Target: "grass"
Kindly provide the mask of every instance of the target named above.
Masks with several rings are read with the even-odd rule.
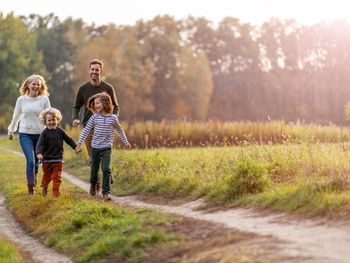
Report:
[[[122,124],[129,140],[135,148],[143,149],[147,148],[150,149],[164,147],[170,148],[185,147],[224,146],[255,144],[270,144],[293,143],[338,143],[350,141],[350,129],[330,124],[326,126],[314,124],[303,124],[299,122],[294,124],[288,124],[283,121],[259,122],[222,122],[218,121],[198,122],[176,121],[165,121],[159,122],[147,121],[145,122],[135,122],[131,124],[125,123]],[[80,130],[75,128],[70,129],[67,125],[67,131],[75,138],[79,137]],[[121,141],[117,141],[118,145]]]
[[[14,244],[6,238],[2,236],[0,236],[0,262],[3,263],[19,263],[24,262],[24,258],[22,253],[20,249]]]
[[[62,195],[59,199],[50,197],[44,198],[38,195],[30,199],[26,193],[25,180],[23,174],[24,167],[18,166],[18,162],[23,162],[23,158],[15,157],[3,150],[0,154],[1,159],[5,165],[0,166],[0,178],[1,190],[5,195],[9,207],[16,215],[19,220],[25,224],[33,235],[41,238],[44,243],[55,248],[59,251],[71,255],[76,262],[96,262],[103,261],[107,258],[112,262],[140,262],[146,257],[149,251],[166,247],[171,247],[180,241],[180,237],[174,234],[165,232],[168,226],[182,220],[178,217],[169,216],[146,209],[133,209],[122,207],[92,199],[75,187],[64,181],[62,187]]]
[[[116,181],[112,188],[112,193],[119,195],[139,194],[144,195],[160,195],[167,198],[189,199],[202,198],[213,204],[225,205],[261,206],[285,212],[329,216],[337,217],[348,213],[349,209],[350,189],[350,143],[312,143],[308,142],[295,144],[289,143],[277,145],[266,145],[248,144],[244,146],[227,147],[185,148],[138,150],[114,150],[112,156],[112,171]],[[87,153],[76,155],[71,150],[67,150],[65,169],[85,180],[89,181],[89,169],[86,165]]]
[[[228,205],[262,206],[281,211],[306,214],[338,216],[348,211],[350,195],[350,145],[342,143],[327,144],[311,143],[299,144],[263,145],[253,145],[230,147],[187,148],[167,149],[139,150],[113,150],[112,170],[116,181],[112,188],[113,193],[119,195],[139,194],[144,195],[161,195],[168,198],[193,199],[201,197],[212,203],[219,205]],[[66,153],[66,169],[87,181],[89,177],[89,169],[85,166],[87,157],[86,152],[76,157],[71,151]]]
[[[248,234],[214,225],[207,222],[160,213],[147,209],[138,209],[127,207],[120,207],[112,203],[107,203],[88,197],[86,193],[68,183],[63,179],[61,198],[54,198],[49,196],[45,198],[38,194],[30,198],[25,190],[24,159],[15,155],[4,149],[10,145],[0,137],[0,158],[4,164],[0,166],[0,190],[5,196],[9,208],[30,234],[38,238],[47,245],[73,258],[74,262],[181,262],[188,259],[195,262],[204,258],[209,262],[258,262],[256,258],[267,257],[276,253],[273,249],[262,250],[258,248],[251,248],[250,241],[255,235]],[[70,161],[75,158],[80,161],[80,165],[86,164],[83,155],[76,156],[72,155]],[[19,150],[16,139],[9,148]],[[240,248],[236,250],[230,249],[235,243]],[[14,258],[9,262],[16,262]]]

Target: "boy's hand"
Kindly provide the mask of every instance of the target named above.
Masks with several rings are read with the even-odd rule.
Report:
[[[75,149],[75,153],[80,153],[82,150],[80,145],[77,145]]]
[[[131,148],[131,144],[129,143],[127,144],[126,145],[127,148]]]
[[[44,159],[43,158],[43,155],[41,154],[37,154],[37,158],[40,160]]]
[[[13,133],[11,132],[8,133],[8,138],[9,140],[13,140]]]

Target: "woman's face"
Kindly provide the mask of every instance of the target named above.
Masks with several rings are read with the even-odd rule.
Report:
[[[28,95],[32,97],[34,97],[38,96],[40,89],[42,85],[42,82],[38,79],[35,78],[31,80],[28,85]]]

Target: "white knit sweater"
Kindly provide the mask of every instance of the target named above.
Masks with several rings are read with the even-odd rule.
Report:
[[[39,119],[40,112],[47,108],[51,107],[49,100],[47,96],[43,96],[31,97],[27,95],[23,95],[18,97],[11,122],[8,128],[8,134],[13,134],[17,129],[19,124],[19,133],[35,134],[39,134],[43,131],[44,127],[42,123]]]

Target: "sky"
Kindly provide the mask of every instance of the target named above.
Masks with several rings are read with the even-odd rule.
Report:
[[[62,20],[68,17],[72,17],[75,19],[81,18],[88,24],[102,25],[112,23],[119,25],[132,25],[140,19],[149,20],[158,15],[170,15],[178,19],[186,18],[190,15],[196,17],[204,17],[216,24],[224,17],[230,16],[238,18],[243,22],[247,22],[255,25],[259,25],[272,17],[287,18],[295,18],[299,24],[311,25],[323,21],[331,21],[344,18],[349,20],[350,16],[350,0],[122,0],[21,0],[0,0],[0,11],[5,15],[12,11],[16,15],[28,15],[32,13],[38,14],[44,16],[52,12]]]

